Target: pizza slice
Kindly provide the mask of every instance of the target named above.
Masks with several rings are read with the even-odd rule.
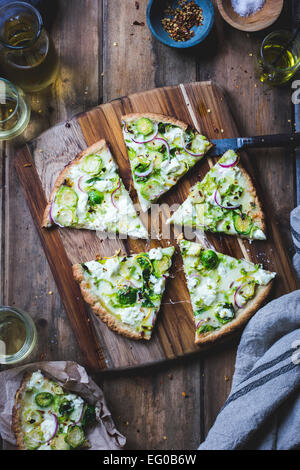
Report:
[[[57,383],[43,375],[40,370],[32,373],[26,373],[16,394],[12,421],[18,449],[25,450],[66,450],[81,449],[89,447],[89,443],[86,437],[86,428],[96,423],[99,410],[85,402],[80,396],[65,390]]]
[[[138,238],[148,238],[148,233],[138,216],[128,193],[118,173],[118,168],[105,141],[101,140],[85,150],[73,161],[68,164],[60,174],[56,181],[44,214],[42,225],[47,228],[55,225],[80,229],[88,229],[127,235]]]
[[[154,248],[147,253],[143,253],[127,256],[115,256],[111,258],[99,258],[93,261],[74,265],[73,270],[74,277],[80,284],[82,294],[86,302],[91,305],[96,315],[107,324],[109,328],[132,339],[150,339],[160,306],[165,287],[166,280],[169,274],[174,247]]]
[[[201,244],[183,240],[179,243],[183,260],[183,264],[195,320],[196,330],[195,343],[213,343],[220,338],[232,332],[247,322],[260,306],[270,292],[273,279],[277,273],[267,271],[256,265],[243,259],[239,260],[206,248]]]
[[[260,240],[266,239],[265,233],[266,229],[261,205],[252,182],[249,175],[239,164],[239,157],[234,151],[229,150],[222,156],[214,167],[210,169],[202,181],[198,182],[191,188],[189,196],[167,222],[199,229],[203,231],[219,232],[231,235],[237,235],[244,238]]]
[[[147,211],[152,203],[156,202],[161,195],[165,193],[191,168],[197,163],[212,146],[206,137],[189,128],[188,125],[173,118],[157,114],[147,113],[143,114],[131,114],[122,117],[122,126],[124,138],[127,149],[133,177],[133,182],[143,211]]]

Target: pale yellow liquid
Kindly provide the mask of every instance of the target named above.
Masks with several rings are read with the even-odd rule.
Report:
[[[0,357],[4,358],[15,354],[20,351],[24,344],[26,339],[26,328],[24,322],[18,317],[14,313],[7,311],[2,311],[0,314]]]

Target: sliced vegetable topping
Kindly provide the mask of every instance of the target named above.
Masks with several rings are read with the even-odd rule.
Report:
[[[84,433],[81,427],[77,425],[73,426],[69,426],[65,440],[72,448],[77,448],[81,446],[84,443],[85,439]]]
[[[250,232],[253,225],[253,223],[250,217],[246,215],[241,213],[242,214],[236,214],[233,219],[234,225],[235,228],[238,233],[242,235],[248,235]]]
[[[54,397],[51,393],[47,392],[40,392],[42,393],[38,393],[35,397],[35,400],[36,404],[42,408],[45,408],[49,406],[53,403]]]
[[[78,197],[75,191],[71,188],[67,186],[62,186],[58,192],[57,195],[57,204],[61,206],[68,207],[74,207],[77,205]]]
[[[147,118],[141,118],[136,122],[135,126],[138,133],[143,135],[146,136],[150,134],[154,131],[154,126],[151,120]]]
[[[212,250],[205,250],[201,252],[201,260],[205,268],[210,270],[216,268],[219,262],[217,254]]]
[[[75,223],[77,219],[76,217],[76,213],[75,209],[69,208],[65,208],[67,209],[61,209],[58,213],[54,221],[55,223],[61,227],[66,227],[70,226],[74,223]]]
[[[104,194],[99,191],[95,189],[92,189],[88,194],[88,199],[91,206],[94,206],[102,203],[104,199]]]
[[[137,289],[130,286],[126,286],[118,290],[116,297],[116,298],[119,304],[124,307],[132,305],[136,303],[137,299]]]
[[[90,175],[95,175],[99,173],[103,166],[103,162],[101,157],[99,155],[93,154],[85,157],[85,158],[82,165],[82,169],[87,173],[92,174]]]

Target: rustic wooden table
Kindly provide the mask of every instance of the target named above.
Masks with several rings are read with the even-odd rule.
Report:
[[[294,121],[290,86],[273,89],[261,85],[254,77],[254,54],[267,31],[253,34],[247,34],[233,29],[223,22],[216,8],[215,27],[208,40],[195,50],[181,52],[170,49],[152,38],[146,25],[133,25],[133,21],[145,22],[147,0],[80,0],[74,2],[60,0],[57,18],[51,33],[60,56],[61,64],[59,79],[49,91],[31,97],[32,119],[24,139],[31,139],[49,127],[98,104],[131,93],[156,87],[191,81],[213,79],[224,88],[241,134],[248,135],[291,131]],[[229,392],[234,366],[236,342],[195,358],[137,371],[104,373],[96,379],[103,388],[117,428],[127,437],[127,449],[195,449],[205,437]],[[38,350],[33,360],[55,360],[70,359],[81,363],[81,356],[73,335],[14,170],[13,157],[17,143],[3,144],[0,165],[0,206],[2,210],[0,221],[0,303],[26,309],[35,319],[39,336]],[[287,150],[265,150],[251,153],[261,184],[271,197],[272,205],[266,209],[275,213],[287,249],[292,255],[292,246],[289,231],[289,214],[296,202],[294,160]],[[273,29],[291,25],[287,4],[286,9]]]

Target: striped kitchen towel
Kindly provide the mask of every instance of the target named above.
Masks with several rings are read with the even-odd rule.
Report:
[[[239,449],[284,450],[300,448],[300,289],[273,301],[258,311],[245,328],[238,348],[234,375],[231,392],[224,406],[218,416],[205,441],[200,445],[199,450],[235,450]],[[291,213],[291,229],[296,252],[293,260],[295,268],[300,279],[300,206]]]

